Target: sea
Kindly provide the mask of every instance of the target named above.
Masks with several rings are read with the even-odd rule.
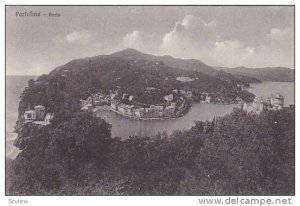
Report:
[[[99,110],[97,111],[96,115],[108,121],[112,126],[112,137],[120,137],[124,140],[130,136],[151,136],[156,134],[159,132],[165,132],[170,135],[175,130],[189,129],[193,126],[195,121],[200,120],[204,121],[211,120],[215,117],[223,116],[232,112],[233,108],[242,106],[238,104],[227,105],[215,104],[206,104],[194,103],[187,114],[185,116],[173,119],[161,120],[136,120],[121,116],[111,111]],[[14,127],[17,119],[19,99],[20,95],[26,86],[29,79],[35,79],[38,77],[32,76],[7,76],[6,79],[6,158],[14,159],[20,151],[12,145],[14,141],[18,135],[14,131]],[[290,104],[294,104],[295,99],[294,88],[294,82],[263,82],[259,83],[251,84],[249,91],[255,94],[259,98],[263,97],[265,100],[273,94],[279,93],[285,98],[284,105],[289,106]]]

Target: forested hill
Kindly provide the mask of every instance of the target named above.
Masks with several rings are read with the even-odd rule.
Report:
[[[80,112],[79,99],[85,98],[98,89],[104,91],[116,86],[135,94],[144,90],[146,86],[159,88],[162,95],[174,88],[190,89],[194,92],[217,92],[229,98],[235,98],[239,93],[236,86],[242,81],[223,71],[219,71],[212,76],[198,71],[189,71],[179,68],[171,67],[162,61],[139,60],[111,55],[74,60],[54,70],[48,75],[42,75],[36,80],[30,80],[22,94],[19,106],[19,122],[21,122],[25,110],[39,104],[44,105],[47,112],[55,112],[55,117],[48,126],[41,127],[35,124],[18,124],[17,130],[19,142],[18,147],[22,150],[15,159],[6,163],[6,195],[294,195],[295,165],[294,166],[295,114],[294,107],[284,108],[279,111],[265,111],[258,115],[248,115],[239,109],[229,115],[205,122],[197,121],[191,129],[175,132],[169,136],[164,133],[151,137],[130,137],[125,141],[111,137],[111,125],[87,112]],[[179,76],[188,76],[195,80],[191,82],[183,83],[175,80]]]
[[[258,79],[262,81],[268,81],[289,82],[294,82],[295,80],[295,70],[284,67],[273,67],[257,68],[237,67],[233,68],[219,67],[215,67],[215,69],[220,70],[220,69],[224,71],[228,72],[232,74],[238,78],[241,76],[243,77],[254,78]]]
[[[177,68],[187,71],[198,71],[208,75],[213,75],[215,74],[215,70],[211,67],[196,59],[185,59],[175,58],[171,56],[167,55],[161,56],[157,56],[149,54],[146,54],[133,49],[124,49],[126,50],[121,51],[111,54],[111,56],[116,57],[120,57],[125,58],[131,60],[147,60],[151,62],[155,61],[158,62],[162,62],[166,65],[170,67]]]
[[[232,103],[239,94],[238,84],[247,86],[249,82],[236,78],[230,74],[222,71],[214,72],[214,76],[202,71],[204,67],[208,70],[213,69],[207,66],[202,67],[197,70],[191,69],[185,69],[194,67],[189,62],[184,66],[185,60],[180,60],[169,57],[159,57],[158,59],[151,55],[141,53],[134,50],[126,50],[110,55],[106,55],[74,60],[53,70],[50,74],[41,76],[35,81],[29,82],[28,86],[22,94],[19,109],[19,116],[21,119],[25,110],[39,104],[44,105],[48,112],[53,112],[56,114],[65,113],[71,113],[79,109],[79,99],[85,99],[93,93],[97,91],[108,92],[112,89],[119,88],[122,93],[128,93],[137,97],[139,102],[153,104],[161,101],[162,96],[171,93],[173,89],[182,89],[186,91],[191,91],[195,94],[199,94],[205,92],[217,94],[227,103]],[[146,87],[153,87],[157,89],[155,94],[145,94]],[[182,76],[194,79],[190,82],[182,82],[175,79]],[[172,62],[173,66],[179,62],[178,67],[170,67],[168,62]],[[202,62],[198,65],[204,65]],[[246,96],[243,93],[242,97]]]

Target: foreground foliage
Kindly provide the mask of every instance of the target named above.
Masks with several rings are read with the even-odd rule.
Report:
[[[111,138],[110,127],[106,122],[87,113],[77,113],[65,119],[57,119],[52,124],[40,129],[26,125],[30,138],[23,142],[23,149],[16,159],[7,161],[6,169],[6,195],[293,195],[295,175],[294,162],[294,143],[295,137],[294,108],[286,108],[281,111],[272,111],[264,112],[260,115],[249,116],[238,110],[224,117],[215,119],[211,122],[196,122],[190,130],[176,131],[169,136],[165,133],[158,134],[154,137],[131,137],[123,141],[118,138]]]

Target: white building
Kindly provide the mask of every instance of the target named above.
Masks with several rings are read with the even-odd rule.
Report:
[[[42,121],[40,120],[44,120],[45,116],[45,107],[41,105],[36,105],[34,108],[34,109],[36,113],[36,119]]]
[[[45,124],[46,125],[50,124],[54,117],[54,115],[50,113],[47,113],[44,120]]]
[[[205,98],[205,102],[207,103],[211,103],[211,98],[208,94]]]
[[[173,94],[169,94],[169,95],[164,96],[164,99],[168,102],[174,101],[173,100]]]
[[[36,114],[35,110],[28,110],[27,112],[26,110],[24,114],[25,122],[32,121],[36,120]]]
[[[270,99],[271,106],[276,109],[282,109],[282,108],[284,104],[284,100],[283,96],[279,94],[274,94],[276,95],[272,95]]]
[[[134,100],[134,96],[132,95],[129,96],[129,101],[133,101]]]
[[[243,106],[243,110],[247,112],[247,114],[248,114],[252,115],[261,113],[264,109],[265,107],[263,99],[261,97],[261,100],[259,101],[255,99],[254,98],[253,102],[246,104],[248,103],[244,103]]]

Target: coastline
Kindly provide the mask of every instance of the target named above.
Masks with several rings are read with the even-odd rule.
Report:
[[[154,120],[161,120],[176,119],[184,116],[189,110],[188,108],[184,113],[183,112],[180,116],[168,117],[152,117],[154,118],[141,117],[133,116],[124,114],[118,111],[111,108],[110,106],[106,105],[104,106],[98,106],[95,108],[94,108],[92,112],[95,113],[100,110],[105,111],[111,111],[123,117],[124,117],[135,120],[149,121]],[[223,103],[211,103],[209,104],[218,105],[239,105],[243,103],[221,104]],[[208,104],[206,103],[196,103],[199,104]],[[192,107],[192,106],[193,105],[189,106]]]
[[[128,118],[137,120],[141,120],[145,121],[150,120],[162,120],[171,119],[175,119],[179,117],[183,117],[182,116],[168,117],[162,117],[150,118],[138,117],[129,115],[123,114],[113,109],[110,109],[110,111],[113,111],[115,113]]]

